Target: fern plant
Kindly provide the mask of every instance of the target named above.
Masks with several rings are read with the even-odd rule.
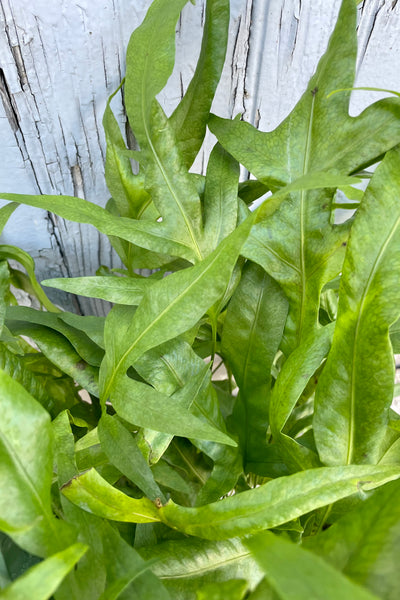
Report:
[[[203,43],[196,70],[184,98],[168,118],[156,98],[173,71],[175,26],[186,0],[154,0],[142,25],[132,35],[127,52],[127,69],[123,87],[127,118],[140,150],[128,149],[108,102],[104,117],[107,148],[105,171],[111,198],[105,209],[75,197],[0,194],[8,203],[0,212],[1,227],[20,203],[47,209],[68,220],[91,224],[108,237],[125,267],[92,277],[47,280],[41,284],[114,303],[106,319],[68,313],[51,304],[36,280],[30,257],[17,249],[1,246],[0,451],[1,598],[109,599],[234,599],[397,598],[400,580],[395,558],[400,542],[400,430],[398,416],[390,408],[394,392],[394,352],[399,352],[400,182],[400,97],[378,101],[354,119],[348,112],[356,58],[356,2],[344,0],[329,46],[299,103],[275,131],[266,133],[239,119],[225,120],[209,114],[223,65],[228,35],[229,0],[207,0]],[[218,137],[204,176],[190,171],[208,127]],[[9,284],[18,282],[37,296],[45,311],[14,305]],[[351,199],[355,214],[339,225],[334,219],[343,192]],[[16,257],[27,270],[26,277],[10,272],[7,259]],[[255,179],[239,182],[239,163],[248,169]],[[365,193],[352,186],[369,178]],[[142,267],[154,271],[148,278],[137,273]],[[266,196],[258,208],[252,211],[253,201]],[[139,164],[138,174],[132,173],[132,158]],[[366,169],[380,161],[373,175]]]

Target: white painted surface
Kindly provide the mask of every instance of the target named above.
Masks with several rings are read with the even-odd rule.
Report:
[[[0,106],[0,191],[78,195],[102,205],[108,200],[103,165],[105,148],[101,122],[107,97],[118,85],[125,69],[125,50],[131,33],[143,19],[150,0],[0,0],[0,66],[4,76],[0,83],[3,101]],[[340,5],[340,0],[231,0],[231,34],[224,73],[214,106],[214,113],[227,117],[243,112],[245,118],[265,130],[271,130],[288,114],[304,90],[329,39]],[[39,278],[66,275],[93,274],[100,264],[118,265],[106,238],[100,237],[92,227],[68,223],[37,210],[21,206],[10,221],[2,237],[3,243],[16,244],[31,252],[36,261]],[[359,9],[359,30],[360,48],[356,84],[400,89],[400,0],[366,0],[364,8]],[[169,114],[179,100],[193,73],[200,45],[204,0],[197,0],[196,6],[186,5],[177,28],[177,65],[167,86],[160,96],[163,105]],[[353,97],[352,110],[355,114],[380,95],[358,91]],[[98,304],[89,300],[80,300],[80,308],[87,313],[100,310]],[[195,165],[201,170],[204,158],[200,155]],[[210,136],[205,145],[206,154],[213,142]]]

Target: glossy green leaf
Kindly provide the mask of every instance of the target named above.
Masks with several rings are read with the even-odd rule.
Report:
[[[19,203],[15,202],[10,202],[0,208],[0,234],[2,233],[5,226],[8,220],[15,210],[19,205]]]
[[[52,475],[52,435],[49,415],[31,395],[7,374],[0,370],[0,410],[2,417],[0,423],[0,479],[2,483],[0,490],[0,529],[6,532],[16,543],[29,552],[41,556],[48,556],[62,549],[74,541],[71,530],[55,518],[52,512],[50,491]]]
[[[107,103],[103,118],[103,126],[105,134],[107,147],[106,153],[105,170],[106,183],[121,216],[139,219],[142,215],[145,209],[151,200],[144,189],[142,176],[133,174],[131,160],[127,150],[126,145],[121,133],[119,125],[113,113],[110,105],[111,101],[120,90],[120,86],[110,97]]]
[[[306,386],[328,354],[331,344],[335,324],[331,324],[310,333],[290,356],[284,364],[274,386],[271,398],[270,409],[270,422],[271,430],[274,441],[279,447],[283,457],[289,468],[296,470],[315,467],[319,464],[318,457],[291,437],[282,431]]]
[[[93,203],[80,198],[56,195],[41,195],[41,196],[4,193],[0,193],[0,199],[9,200],[50,211],[61,217],[75,222],[91,224],[104,234],[121,238],[141,247],[173,256],[179,256],[190,261],[194,260],[193,248],[185,240],[181,239],[173,232],[169,232],[161,223],[144,220],[140,221],[112,215],[108,211]]]
[[[103,317],[84,315],[86,316],[77,315],[73,313],[63,312],[58,315],[58,319],[63,321],[69,325],[83,332],[97,345],[101,348],[104,348],[104,328],[105,318]]]
[[[161,517],[165,523],[190,535],[195,535],[209,539],[221,539],[237,535],[243,535],[278,526],[310,511],[370,487],[376,487],[398,476],[398,467],[366,467],[345,467],[313,469],[273,480],[257,488],[226,498],[222,501],[196,508],[185,508],[169,503],[160,510]]]
[[[106,566],[107,576],[106,589],[98,600],[128,600],[132,598],[139,600],[147,600],[154,599],[167,600],[171,597],[161,582],[151,571],[153,560],[144,561],[138,552],[122,539],[114,529],[109,525],[105,524],[102,534],[104,546],[108,549],[106,557]]]
[[[57,589],[64,578],[70,572],[86,551],[87,547],[83,544],[77,543],[62,551],[53,555],[42,562],[32,567],[24,574],[1,592],[0,595],[3,600],[25,600],[34,593],[35,600],[48,600]]]
[[[161,459],[155,464],[151,468],[154,478],[162,487],[173,491],[177,491],[184,494],[191,494],[191,489],[186,480],[180,473],[178,470],[169,465],[166,461]]]
[[[72,379],[62,376],[62,372],[55,372],[53,365],[40,354],[20,356],[8,350],[4,344],[0,344],[0,368],[26,389],[52,416],[56,416],[60,411],[66,408],[71,408],[78,400],[75,384]]]
[[[144,189],[144,179],[142,173],[134,174],[131,162],[131,153],[127,150],[126,145],[121,133],[119,125],[111,109],[110,102],[119,91],[122,85],[108,99],[104,114],[103,121],[107,147],[105,166],[105,175],[107,185],[112,197],[105,207],[112,215],[138,219],[158,218],[158,214],[151,202],[151,198]],[[130,272],[137,268],[156,268],[168,261],[161,255],[142,248],[115,236],[109,236],[110,241],[113,246]]]
[[[239,167],[238,163],[217,143],[210,155],[208,164],[204,195],[204,238],[203,245],[205,254],[209,254],[228,235],[235,229],[237,223],[238,209],[238,189]]]
[[[203,490],[206,482],[211,470],[210,463],[205,457],[203,453],[198,451],[194,444],[196,441],[190,441],[184,438],[175,437],[172,441],[163,455],[163,460],[173,469],[184,478],[187,488],[180,493],[171,493],[171,497],[179,504],[193,506],[197,501],[199,492]]]
[[[160,578],[175,600],[195,600],[197,590],[203,586],[212,583],[220,583],[234,579],[244,579],[254,586],[261,580],[260,570],[249,551],[238,538],[216,542],[192,538],[183,540],[169,541],[159,544],[155,547],[143,547],[138,550],[145,560],[155,559],[156,563],[152,567],[152,571]]]
[[[69,325],[59,317],[60,312],[58,314],[35,310],[29,307],[19,306],[9,306],[6,312],[6,317],[8,325],[11,330],[18,327],[20,332],[24,322],[29,327],[33,324],[44,326],[60,333],[70,342],[76,351],[83,360],[93,366],[99,366],[104,354],[103,350],[86,335],[86,333],[79,328]]]
[[[207,505],[193,508],[179,506],[170,501],[164,506],[157,508],[147,499],[136,500],[125,495],[111,486],[93,470],[88,471],[70,481],[62,490],[69,499],[83,508],[100,516],[114,520],[142,523],[161,520],[171,527],[187,534],[208,539],[221,539],[253,533],[280,525],[318,508],[366,489],[372,489],[399,477],[400,471],[398,466],[347,466],[315,469],[276,479],[258,487]]]
[[[207,372],[207,366],[205,366],[204,371],[195,377],[187,385],[171,397],[164,395],[150,386],[129,378],[128,376],[119,377],[112,396],[114,408],[119,416],[133,424],[165,433],[191,438],[208,440],[230,445],[236,447],[236,442],[213,424],[209,419],[205,420],[199,418],[190,412],[190,403],[196,399],[197,391],[202,384]]]
[[[194,415],[224,431],[225,427],[214,390],[210,384],[208,373],[205,369],[203,361],[186,342],[176,339],[146,353],[135,365],[140,375],[159,390],[169,393],[174,392],[175,402],[179,402],[182,408],[191,408]],[[216,443],[192,438],[192,443],[213,460],[214,464],[212,471],[197,497],[196,503],[205,503],[218,499],[233,488],[242,471],[241,458],[237,448]],[[172,438],[155,432],[143,431],[143,448],[151,462],[156,462],[168,446]],[[198,385],[194,382],[198,374]]]
[[[224,600],[229,597],[232,600],[240,600],[244,599],[248,590],[248,583],[244,580],[237,579],[216,583],[210,583],[198,590],[197,595],[197,600]]]
[[[161,491],[155,481],[152,472],[138,446],[135,438],[118,419],[104,413],[98,424],[98,432],[101,445],[108,457],[111,463],[115,465],[119,470],[142,490],[146,496],[153,500],[159,498],[164,501],[165,500]]]
[[[129,497],[106,482],[94,469],[90,469],[81,475],[73,478],[61,488],[62,494],[71,501],[87,511],[107,519],[140,523],[147,523],[159,521],[158,510],[157,505],[147,498],[137,499]]]
[[[109,549],[103,549],[102,532],[102,521],[97,517],[85,511],[68,501],[66,497],[60,494],[60,510],[64,519],[76,528],[79,540],[87,545],[88,549],[85,555],[81,560],[78,569],[71,572],[66,578],[57,593],[57,600],[68,600],[75,597],[87,600],[97,600],[104,589],[105,583],[105,556]],[[55,440],[55,457],[57,468],[57,478],[58,488],[60,488],[78,473],[75,457],[74,439],[66,410],[56,418],[52,424]]]
[[[0,260],[6,260],[10,259],[18,261],[25,269],[29,278],[33,293],[46,310],[53,312],[61,312],[47,297],[37,280],[35,274],[35,266],[33,258],[28,253],[21,249],[11,245],[0,244]]]
[[[202,46],[194,75],[183,98],[171,116],[170,121],[176,136],[176,142],[187,167],[191,166],[203,142],[212,101],[221,75],[224,63],[228,38],[229,14],[229,0],[207,0],[205,12],[205,21],[203,31]]]
[[[222,334],[221,351],[228,361],[240,390],[234,413],[242,449],[244,462],[258,462],[266,444],[267,429],[269,424],[269,406],[271,386],[271,368],[281,341],[287,315],[288,303],[281,289],[262,268],[249,261],[243,270],[241,281],[235,291],[227,310]]]
[[[175,49],[175,28],[180,12],[188,0],[156,0],[150,7],[140,28],[136,29],[132,35],[127,50],[127,64],[125,90],[125,105],[130,125],[142,151],[135,155],[145,176],[145,188],[150,194],[163,219],[163,227],[168,229],[192,250],[193,255],[197,261],[202,259],[200,244],[202,222],[200,201],[194,181],[189,175],[185,164],[180,154],[174,131],[161,107],[155,98],[165,85],[173,69]]]
[[[388,422],[388,411],[393,398],[394,370],[393,352],[389,337],[389,328],[399,317],[400,291],[397,274],[400,267],[400,208],[398,200],[400,188],[400,151],[394,150],[388,154],[376,171],[366,191],[352,228],[341,280],[337,322],[331,351],[317,387],[314,424],[315,437],[321,460],[326,464],[333,465],[353,463],[376,463],[382,455],[382,446]]]
[[[141,377],[163,394],[171,395],[176,392],[198,374],[204,371],[204,362],[193,350],[188,343],[176,338],[145,353],[135,364],[135,368]],[[171,441],[172,436],[144,428],[138,435],[138,440],[145,455],[150,464],[156,463],[162,455]],[[186,405],[186,409],[197,402],[197,397],[190,398],[185,394],[189,401]],[[193,390],[196,395],[204,388],[202,384]]]
[[[305,541],[306,547],[327,561],[354,581],[369,588],[369,590],[381,598],[387,600],[397,600],[400,583],[400,575],[396,558],[400,547],[400,483],[396,481],[386,485],[376,491],[356,508],[341,518],[324,532]]]
[[[101,384],[103,400],[107,399],[121,376],[127,369],[133,363],[148,350],[183,333],[196,324],[203,315],[224,293],[242,245],[248,234],[252,223],[252,215],[240,227],[221,243],[213,253],[198,265],[173,274],[159,281],[149,289],[133,316],[129,311],[114,308],[107,317],[105,331],[106,355],[101,367]]]
[[[131,305],[138,305],[142,299],[149,286],[155,283],[155,280],[147,278],[129,277],[95,276],[93,277],[59,278],[41,281],[42,285],[51,287],[79,295],[95,298],[99,298],[113,303]]]
[[[378,597],[374,595],[344,576],[323,560],[297,545],[269,532],[264,532],[245,542],[266,574],[266,578],[282,600],[318,600],[322,598],[329,600],[336,600],[340,597],[344,600],[377,600]]]
[[[10,321],[8,324],[13,334],[18,335],[26,335],[33,339],[39,348],[48,359],[51,362],[63,372],[68,375],[95,396],[99,396],[98,385],[98,369],[84,361],[75,350],[68,340],[61,334],[47,327],[25,321]]]
[[[249,124],[238,120],[230,121],[212,118],[209,125],[223,147],[273,191],[306,175],[316,172],[351,174],[376,161],[383,153],[400,142],[400,100],[396,98],[385,99],[372,105],[356,118],[348,116],[350,91],[327,98],[328,93],[336,89],[353,85],[356,54],[356,7],[353,0],[344,0],[327,51],[320,61],[318,68],[302,98],[290,115],[272,132],[262,133]],[[293,193],[282,203],[274,215],[268,207],[268,199],[262,207],[272,215],[255,226],[244,249],[245,256],[262,265],[282,287],[291,303],[286,333],[290,349],[294,348],[306,333],[317,327],[319,298],[322,286],[340,272],[344,254],[344,244],[348,235],[347,227],[331,225],[331,205],[334,189],[321,191]]]

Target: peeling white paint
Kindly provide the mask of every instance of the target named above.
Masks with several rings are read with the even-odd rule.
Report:
[[[0,108],[0,191],[31,193],[75,194],[102,205],[109,199],[104,180],[104,164],[105,145],[101,122],[107,97],[118,86],[125,69],[125,53],[130,34],[143,19],[151,0],[59,0],[52,2],[41,0],[2,0],[0,7],[0,68],[3,74]],[[240,113],[264,130],[271,130],[288,114],[304,90],[329,39],[340,5],[339,0],[231,0],[231,32],[225,68],[212,110],[221,116],[230,117]],[[42,211],[21,206],[16,212],[1,238],[4,242],[19,245],[31,252],[36,259],[39,278],[51,276],[93,274],[101,263],[116,266],[118,262],[107,241],[89,226],[67,223]],[[360,46],[357,70],[357,84],[400,90],[400,0],[366,0],[359,10],[359,33]],[[177,65],[160,99],[167,113],[171,113],[189,83],[200,47],[204,0],[197,0],[196,6],[186,5],[177,28]],[[353,92],[352,111],[357,113],[380,95],[368,92]],[[200,170],[213,143],[209,135],[195,165]],[[97,302],[81,299],[80,308],[87,313],[100,310]],[[119,118],[123,122],[122,110],[119,104]]]

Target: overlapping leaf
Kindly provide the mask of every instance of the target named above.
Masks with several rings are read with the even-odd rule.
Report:
[[[208,505],[193,508],[178,506],[170,500],[165,506],[157,507],[144,497],[140,500],[131,498],[111,486],[92,469],[69,482],[62,491],[72,502],[93,513],[112,520],[143,523],[144,522],[161,521],[173,528],[190,535],[215,540],[254,533],[261,530],[276,527],[311,511],[366,489],[372,489],[399,477],[400,473],[399,467],[385,465],[380,467],[368,466],[353,466],[313,469],[273,480],[259,487]]]
[[[21,547],[34,554],[44,557],[62,550],[74,541],[74,533],[55,518],[52,512],[50,491],[52,476],[52,441],[50,417],[43,407],[18,383],[5,373],[0,370],[0,384],[1,388],[0,401],[1,412],[0,433],[0,478],[2,482],[0,489],[0,529],[4,531]]]
[[[284,427],[290,415],[309,381],[328,354],[332,339],[334,324],[310,332],[310,333],[290,356],[283,366],[273,389],[270,406],[270,425],[274,441],[278,446],[283,459],[290,470],[296,470],[318,466],[318,457],[307,448],[283,432]]]
[[[388,421],[388,411],[393,398],[394,370],[393,352],[389,337],[389,328],[399,317],[400,290],[398,282],[398,274],[400,266],[400,207],[399,203],[400,183],[399,171],[400,163],[400,151],[396,149],[388,153],[376,172],[367,189],[353,225],[345,260],[339,294],[339,308],[332,348],[317,388],[314,424],[315,436],[320,457],[325,464],[333,465],[353,463],[376,463],[382,455],[384,438]]]
[[[105,330],[106,355],[101,368],[101,385],[104,401],[109,396],[117,381],[136,360],[148,350],[179,335],[195,325],[207,310],[223,295],[242,246],[249,232],[252,222],[251,216],[238,229],[225,239],[210,256],[197,265],[171,275],[151,286],[134,315],[127,310],[113,309],[107,318]]]
[[[188,173],[178,148],[172,127],[155,97],[163,89],[173,69],[175,46],[175,28],[180,12],[188,0],[156,0],[151,6],[141,27],[132,34],[127,51],[127,68],[125,90],[125,105],[130,125],[141,149],[136,155],[145,177],[145,186],[163,219],[163,229],[169,230],[191,250],[196,260],[201,260],[200,242],[202,227],[201,206],[195,183]]]
[[[235,417],[245,462],[258,462],[266,445],[266,438],[269,421],[269,405],[271,386],[271,368],[280,344],[287,315],[287,300],[279,287],[261,267],[249,262],[244,268],[240,282],[229,305],[224,323],[221,351],[229,363],[240,390],[235,410]]]
[[[231,122],[213,118],[209,126],[224,147],[262,182],[274,190],[307,174],[324,171],[331,173],[351,174],[371,163],[400,141],[400,102],[398,98],[392,98],[375,103],[356,118],[351,118],[348,113],[350,91],[326,97],[334,89],[353,86],[356,51],[356,7],[353,0],[344,0],[335,30],[329,43],[328,49],[302,98],[293,111],[277,129],[270,133],[259,132],[249,124],[235,120]],[[331,225],[331,205],[333,190],[292,193],[272,216],[256,225],[245,247],[245,255],[263,266],[281,285],[290,301],[290,311],[286,332],[289,350],[296,346],[306,332],[317,327],[320,292],[324,284],[340,272],[348,228]]]
[[[114,215],[97,205],[84,199],[67,196],[45,195],[40,196],[0,193],[0,198],[50,211],[57,215],[75,222],[91,224],[99,231],[109,236],[115,236],[144,248],[165,254],[184,258],[190,261],[194,260],[193,250],[184,239],[180,239],[176,232],[170,232],[160,227],[158,222],[149,220],[135,220]]]
[[[41,281],[42,285],[56,288],[71,293],[94,298],[99,298],[113,303],[131,305],[138,305],[148,287],[154,283],[154,280],[149,278],[131,277],[94,276],[92,277],[57,278]]]
[[[378,596],[372,594],[364,588],[354,583],[321,559],[300,547],[269,532],[265,532],[246,541],[247,545],[266,574],[266,578],[282,600],[307,600],[317,598],[323,598],[327,600],[335,600],[339,597],[345,600],[377,600]]]
[[[62,551],[53,555],[37,565],[33,566],[19,578],[1,592],[1,598],[4,600],[24,600],[32,595],[34,589],[35,600],[48,600],[57,589],[64,578],[75,565],[86,551],[86,547],[83,544],[77,543]]]
[[[325,532],[315,537],[307,539],[305,543],[306,547],[325,559],[353,580],[369,588],[373,593],[386,600],[393,600],[397,598],[400,581],[400,576],[395,558],[400,544],[400,517],[399,506],[400,492],[399,481],[391,483],[376,491],[355,509],[337,521]]]

